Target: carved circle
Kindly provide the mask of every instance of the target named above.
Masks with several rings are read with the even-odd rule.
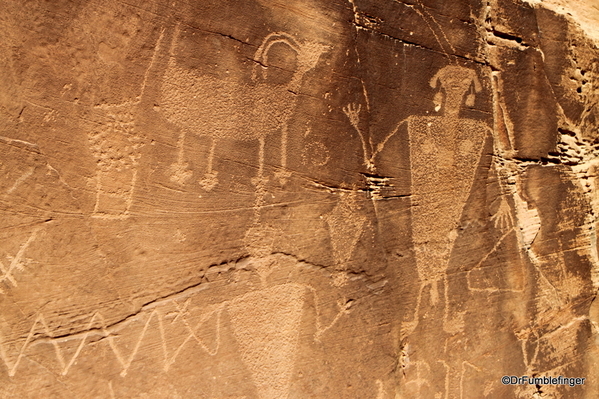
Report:
[[[304,149],[302,155],[302,163],[305,164],[309,163],[315,166],[323,166],[327,164],[330,158],[330,154],[328,148],[322,142],[316,141],[307,144]]]

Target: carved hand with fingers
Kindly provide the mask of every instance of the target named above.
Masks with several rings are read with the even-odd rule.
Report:
[[[343,107],[343,111],[348,118],[353,127],[357,130],[359,130],[359,114],[361,110],[361,105],[359,104],[352,103]]]
[[[498,228],[502,230],[506,230],[514,226],[514,222],[511,214],[511,210],[509,205],[506,199],[502,197],[499,207],[497,211],[491,218],[494,224],[495,228]]]

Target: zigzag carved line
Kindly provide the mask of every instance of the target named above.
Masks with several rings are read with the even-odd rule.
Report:
[[[157,309],[153,309],[149,314],[146,320],[132,351],[127,358],[117,344],[114,333],[125,324],[133,320],[128,319],[107,328],[105,320],[101,313],[97,312],[93,314],[84,332],[62,337],[52,337],[52,332],[47,324],[43,315],[39,314],[35,320],[14,362],[10,358],[1,336],[0,337],[0,358],[6,366],[10,377],[14,377],[21,361],[31,347],[36,344],[48,343],[54,347],[57,360],[62,370],[60,375],[67,375],[82,351],[88,338],[92,335],[100,335],[106,339],[115,357],[122,367],[121,376],[125,376],[137,354],[151,323],[155,318],[162,342],[163,356],[163,368],[166,372],[174,362],[184,346],[193,338],[211,357],[217,354],[220,344],[220,318],[224,304],[217,305],[215,309],[202,315],[198,323],[193,327],[186,318],[184,313],[188,305],[189,301],[181,308],[177,302],[173,301],[178,309],[178,314],[175,319],[180,316],[188,334],[184,341],[180,344],[174,352],[170,354],[167,347],[165,324],[163,320],[165,316]],[[217,317],[216,322],[216,344],[214,349],[210,349],[196,334],[198,328],[216,313]],[[80,340],[74,353],[69,360],[59,344],[73,340]],[[35,338],[38,330],[38,325],[41,325],[45,338]],[[100,327],[93,327],[99,323]]]

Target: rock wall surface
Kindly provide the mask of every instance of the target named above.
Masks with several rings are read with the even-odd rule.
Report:
[[[227,1],[0,0],[0,79],[0,398],[204,398],[208,399],[391,398],[595,398],[599,396],[599,264],[596,235],[599,210],[599,51],[591,22],[599,9],[596,2],[493,0],[249,0]],[[576,386],[540,383],[508,385],[501,381],[503,376],[587,378]]]

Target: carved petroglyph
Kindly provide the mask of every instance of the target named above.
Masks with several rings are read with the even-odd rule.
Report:
[[[499,72],[493,72],[491,82],[493,89],[494,111],[494,126],[492,130],[493,136],[494,150],[496,157],[495,165],[502,192],[502,200],[498,211],[492,218],[496,227],[507,228],[511,225],[517,230],[519,245],[524,250],[529,251],[532,243],[540,229],[540,221],[537,209],[524,199],[521,177],[526,168],[521,171],[513,160],[515,149],[514,127],[508,116],[503,98],[499,95],[503,90],[503,82]],[[505,198],[512,197],[515,207],[516,221],[512,216],[512,212]],[[496,161],[501,158],[501,162]]]
[[[278,235],[283,233],[278,230],[270,226],[266,226],[256,223],[247,230],[244,239],[244,244],[246,249],[251,256],[258,258],[266,257],[271,254],[274,246],[274,243]]]
[[[259,165],[258,178],[262,179],[264,163],[264,149],[266,137],[277,131],[281,132],[281,179],[286,175],[288,122],[294,110],[298,92],[305,74],[315,67],[320,57],[329,47],[318,43],[299,41],[289,34],[277,31],[266,36],[254,55],[254,59],[259,64],[254,67],[251,84],[241,82],[233,78],[225,79],[198,74],[177,65],[172,50],[162,85],[162,107],[165,117],[181,129],[178,146],[178,160],[172,167],[172,180],[179,183],[185,183],[191,176],[184,161],[183,148],[186,133],[210,137],[211,142],[207,162],[207,170],[204,178],[200,183],[204,190],[211,191],[218,182],[217,173],[213,168],[217,139],[229,139],[259,142]],[[286,45],[296,53],[297,67],[292,77],[287,84],[271,84],[266,81],[268,77],[268,60],[269,52],[276,43]],[[174,47],[178,38],[178,32],[172,42]]]
[[[252,255],[252,266],[260,277],[261,288],[227,302],[227,310],[231,319],[233,330],[239,345],[241,358],[252,373],[254,382],[261,398],[268,399],[286,398],[289,393],[289,387],[298,349],[299,329],[307,292],[312,294],[316,312],[316,331],[314,337],[316,341],[338,321],[340,317],[347,313],[352,303],[342,301],[337,304],[339,311],[329,324],[323,326],[321,322],[318,295],[314,288],[306,284],[288,283],[268,286],[267,279],[277,265],[277,259],[272,256],[274,242],[279,232],[271,227],[258,225],[249,228],[245,238],[247,251]]]
[[[415,376],[408,379],[405,384],[408,392],[413,393],[418,396],[413,397],[420,397],[421,392],[423,387],[431,388],[431,385],[427,378],[431,371],[430,367],[427,362],[423,361],[415,361],[410,364],[406,369],[406,373],[412,374],[415,370]]]
[[[351,103],[345,106],[343,110],[351,124],[358,134],[362,145],[363,157],[363,161],[368,170],[372,172],[376,171],[375,158],[384,148],[389,139],[395,135],[405,120],[399,123],[394,130],[375,146],[370,136],[366,140],[366,136],[360,124],[360,113],[362,109],[360,104]],[[410,10],[414,11],[424,22],[429,29],[442,51],[448,54],[455,54],[455,49],[439,23],[433,15],[429,13],[424,5],[417,1],[414,6],[408,6]],[[348,0],[351,6],[354,16],[354,26],[357,31],[371,29],[376,30],[376,26],[379,22],[374,25],[370,21],[371,17],[365,18],[363,13],[358,10],[358,8],[353,0]],[[474,71],[470,71],[470,75],[476,92],[480,91],[480,84]],[[368,113],[370,111],[370,105],[367,90],[362,80],[362,86]],[[442,96],[439,91],[439,95],[435,99],[436,111],[440,110]],[[472,105],[469,103],[474,101],[475,95],[473,91],[466,99],[466,105]],[[446,74],[452,68],[467,69],[455,66],[444,68]],[[356,49],[356,53],[359,63],[359,55]],[[441,78],[441,75],[437,74],[435,78]],[[442,41],[438,33],[439,31],[443,39]]]
[[[318,167],[325,166],[328,162],[330,158],[330,154],[329,150],[325,144],[319,141],[314,141],[316,142],[311,142],[306,145],[302,153],[302,164],[311,164]]]
[[[360,125],[360,117],[361,105],[352,103],[344,107],[343,111],[352,126],[358,134],[362,146],[363,158],[363,162],[369,171],[374,171],[375,169],[374,159],[384,146],[384,144],[380,145],[376,151],[373,147],[373,144],[371,140],[366,141],[366,137]]]
[[[494,89],[494,112],[495,128],[493,129],[496,158],[495,166],[502,190],[502,201],[498,213],[502,211],[501,206],[506,210],[502,213],[507,214],[508,207],[506,198],[511,198],[514,205],[514,211],[510,213],[509,222],[516,233],[518,245],[531,263],[538,275],[537,285],[540,292],[538,299],[540,306],[547,309],[551,309],[564,305],[563,293],[551,282],[543,262],[533,248],[533,244],[541,229],[541,220],[536,205],[528,199],[523,186],[522,177],[533,163],[521,162],[517,163],[513,158],[516,152],[514,145],[514,127],[508,116],[503,98],[499,95],[503,90],[503,81],[499,72],[493,72],[491,81]],[[573,278],[565,273],[563,256],[556,254],[552,264],[563,270],[561,281],[571,280]],[[521,289],[516,286],[515,291]],[[494,220],[498,223],[498,217]],[[515,214],[515,218],[510,215]]]
[[[412,212],[412,233],[418,273],[421,286],[417,295],[414,319],[404,324],[404,332],[408,334],[417,326],[423,292],[426,287],[430,287],[430,303],[435,305],[439,300],[438,283],[443,279],[446,314],[448,305],[446,271],[457,232],[461,215],[470,193],[487,134],[491,129],[481,121],[460,117],[461,105],[473,106],[476,95],[482,88],[475,71],[461,66],[449,65],[438,71],[430,81],[430,87],[439,89],[434,98],[435,110],[442,113],[438,116],[411,116],[402,121],[375,146],[370,137],[366,138],[360,123],[361,105],[349,104],[342,109],[349,121],[360,137],[364,163],[368,170],[374,171],[376,156],[383,151],[388,141],[398,133],[401,126],[407,124],[410,145]],[[507,226],[511,216],[509,208],[501,207],[494,220],[497,225]],[[445,313],[446,328],[453,331],[460,328],[459,320],[450,321]]]
[[[109,381],[108,384],[109,391],[111,399],[116,399],[116,397],[113,386],[112,381]]]
[[[34,151],[39,153],[39,147],[37,144],[22,140],[8,137],[4,136],[0,136],[0,141],[9,145],[25,146],[25,147],[29,148]]]
[[[363,160],[363,164],[369,172],[376,172],[376,162],[375,162],[377,155],[383,151],[387,142],[399,131],[399,129],[407,120],[402,120],[390,134],[389,134],[375,146],[371,136],[367,136],[363,129],[363,127],[360,119],[360,115],[362,108],[360,104],[351,103],[343,107],[343,111],[352,126],[357,133],[361,143]],[[367,106],[367,110],[369,113],[368,98],[368,94],[364,87],[364,95]]]
[[[504,101],[499,94],[502,90],[502,81],[499,72],[493,72],[491,76],[491,82],[493,89],[494,113],[494,126],[492,130],[494,149],[494,160],[491,170],[496,176],[500,190],[500,202],[495,212],[491,217],[494,227],[503,233],[492,249],[483,256],[475,267],[467,272],[467,279],[468,287],[471,291],[492,293],[501,292],[524,292],[524,283],[521,279],[507,287],[499,287],[484,281],[476,281],[472,274],[480,274],[482,264],[504,244],[510,239],[515,238],[521,253],[527,256],[539,273],[541,278],[540,285],[546,285],[546,279],[539,265],[538,260],[531,247],[541,227],[539,213],[532,203],[525,200],[523,185],[521,175],[526,171],[527,165],[522,163],[518,164],[512,159],[515,154],[513,125],[507,115]],[[518,264],[523,268],[523,260],[519,254]],[[522,268],[518,273],[522,274],[524,272]]]
[[[120,106],[113,106],[110,112],[106,112],[102,122],[98,125],[96,130],[91,131],[88,136],[91,150],[96,160],[96,197],[92,217],[121,219],[129,216],[129,212],[133,199],[133,194],[138,172],[139,150],[143,144],[140,136],[134,134],[134,122],[130,104]]]
[[[326,165],[330,159],[330,152],[327,146],[322,142],[318,140],[313,140],[307,142],[304,147],[301,158],[303,165],[311,165],[319,167]],[[307,127],[304,135],[304,139],[309,141],[309,137],[312,132],[311,127]]]
[[[579,344],[581,323],[586,321],[589,317],[577,315],[571,304],[584,290],[585,282],[577,275],[568,271],[564,254],[568,252],[558,237],[559,250],[553,250],[549,253],[543,253],[543,244],[554,229],[559,232],[572,231],[573,221],[566,217],[567,210],[556,218],[553,213],[550,219],[542,210],[542,195],[531,188],[530,178],[525,182],[522,176],[534,172],[537,167],[534,162],[523,162],[514,160],[515,153],[513,124],[509,120],[503,98],[498,94],[502,92],[502,81],[500,72],[493,72],[493,82],[496,95],[494,99],[495,107],[494,111],[495,123],[494,135],[496,159],[496,167],[505,198],[511,198],[514,205],[513,229],[516,233],[517,241],[523,255],[527,257],[534,269],[535,296],[534,300],[535,314],[529,325],[513,333],[520,342],[523,361],[525,368],[524,374],[557,375],[565,373],[573,364],[564,357],[576,352]],[[582,234],[575,239],[575,250],[591,259],[591,235]],[[539,394],[522,386],[516,393],[521,398]],[[543,387],[543,395],[559,396],[554,387]],[[583,169],[587,166],[581,158],[571,170],[575,176],[578,168]],[[557,168],[550,166],[544,169],[545,176]],[[570,192],[568,198],[573,200],[579,194]],[[560,212],[560,207],[551,209],[551,212]],[[584,183],[577,188],[582,188],[580,194],[584,193]],[[566,209],[571,209],[571,205],[561,204]],[[537,237],[542,235],[540,242],[536,242]],[[550,225],[557,221],[555,228]],[[566,220],[558,221],[563,216]]]
[[[585,316],[574,317],[571,313],[565,317],[558,317],[562,320],[569,320],[563,325],[555,324],[548,333],[539,332],[548,327],[537,324],[515,332],[515,336],[520,342],[523,362],[525,367],[523,375],[544,375],[553,376],[564,375],[573,362],[567,361],[570,351],[575,351],[578,344],[580,329],[589,318]],[[551,395],[557,395],[554,389],[543,390]],[[527,392],[523,388],[521,397],[525,397]]]
[[[44,327],[44,332],[49,333],[49,328],[42,315],[38,315],[34,322],[28,335],[20,349],[16,359],[13,363],[10,360],[7,351],[4,345],[4,339],[0,334],[0,357],[5,364],[8,370],[8,374],[11,378],[15,375],[19,364],[24,355],[26,350],[36,333],[38,322]],[[64,357],[57,343],[53,343],[57,359],[64,365]]]
[[[266,399],[287,398],[296,355],[298,350],[299,327],[304,305],[306,288],[314,295],[314,299],[316,304],[317,297],[314,289],[308,286],[297,284],[283,284],[245,295],[229,304],[228,309],[232,319],[234,331],[240,347],[241,357],[251,371],[260,397]],[[319,339],[322,334],[333,326],[341,316],[349,310],[349,304],[341,307],[340,311],[329,325],[322,327],[319,322],[320,316],[317,308],[317,322],[315,339]]]
[[[17,178],[13,184],[6,192],[7,195],[12,193],[28,178],[32,175],[35,169],[34,167],[30,167],[18,178]]]
[[[440,82],[442,90],[436,94],[435,99],[440,103],[444,100],[443,114],[439,116],[414,116],[409,118],[408,127],[413,175],[413,188],[417,193],[426,191],[435,193],[431,186],[433,177],[436,181],[442,181],[436,172],[431,174],[435,176],[427,178],[424,175],[425,162],[429,166],[433,166],[439,174],[445,175],[458,169],[458,165],[463,164],[468,160],[475,161],[464,177],[470,177],[463,183],[453,182],[451,188],[455,187],[460,188],[459,209],[452,212],[454,219],[456,213],[460,211],[471,187],[473,176],[473,170],[478,163],[484,136],[488,129],[485,125],[477,121],[463,119],[458,116],[464,95],[473,84],[480,91],[480,85],[474,71],[462,67],[448,66],[439,71],[430,81],[431,87],[437,87]],[[447,150],[441,147],[454,147]],[[445,188],[443,183],[439,189]],[[434,203],[441,201],[437,199]]]
[[[375,399],[385,399],[386,394],[383,381],[379,380],[376,380],[376,384],[378,389],[377,398]]]
[[[425,287],[430,286],[430,302],[434,305],[438,300],[438,282],[444,280],[445,297],[448,289],[445,273],[454,242],[457,237],[460,218],[470,192],[482,153],[483,146],[486,136],[490,129],[484,123],[477,120],[462,118],[459,115],[463,103],[473,105],[475,93],[482,89],[475,71],[460,66],[450,65],[440,70],[430,81],[430,87],[442,89],[435,95],[435,102],[443,105],[438,108],[443,113],[439,116],[412,116],[407,119],[410,146],[412,207],[412,234],[418,274],[421,285],[412,322],[406,323],[406,331],[413,331],[417,324],[423,291]]]
[[[168,371],[169,367],[173,364],[183,348],[192,339],[199,343],[202,348],[211,355],[215,355],[219,346],[219,335],[217,334],[216,348],[212,349],[199,339],[196,333],[200,326],[216,313],[217,317],[217,330],[220,325],[220,315],[223,305],[217,305],[211,310],[203,314],[196,326],[192,326],[183,316],[180,322],[187,331],[187,336],[179,346],[170,354],[167,345],[165,323],[170,327],[175,334],[180,333],[180,326],[165,322],[165,316],[158,310],[154,308],[141,312],[139,316],[108,327],[105,318],[99,313],[94,313],[84,331],[80,333],[57,338],[53,338],[53,333],[50,329],[43,315],[39,314],[36,318],[16,357],[12,359],[2,336],[0,334],[0,357],[8,369],[8,375],[14,377],[22,360],[34,345],[48,344],[52,345],[61,371],[61,375],[67,375],[69,371],[75,364],[89,338],[100,336],[105,339],[114,356],[121,366],[121,376],[126,376],[129,368],[137,355],[151,325],[157,324],[162,343],[164,371]],[[128,356],[124,354],[117,341],[119,336],[118,332],[132,322],[138,322],[142,324],[141,331],[137,337]],[[77,342],[73,353],[70,342]],[[171,303],[165,303],[160,305],[171,305]],[[68,358],[69,353],[73,354]]]
[[[464,399],[465,395],[465,393],[467,393],[464,388],[464,383],[465,379],[467,381],[473,379],[473,378],[467,379],[469,378],[465,378],[466,376],[467,371],[467,367],[471,370],[473,370],[477,372],[482,372],[481,368],[478,367],[471,363],[467,361],[462,361],[462,365],[460,377],[460,390],[459,388],[460,395],[460,399]]]
[[[349,193],[339,192],[340,199],[338,203],[329,214],[325,215],[324,219],[329,227],[330,237],[333,250],[333,254],[336,264],[336,269],[340,271],[347,270],[347,263],[350,259],[364,230],[367,219],[366,216],[359,213],[359,208],[356,202],[356,192],[353,191]]]
[[[280,284],[268,284],[268,275],[284,261],[296,265],[298,261],[284,255],[269,255],[262,258],[252,258],[233,267],[254,270],[259,274],[262,286],[232,299],[209,305],[201,304],[196,298],[207,289],[203,284],[149,304],[133,315],[113,324],[108,324],[103,315],[96,311],[80,332],[58,336],[49,327],[43,314],[38,314],[24,341],[10,340],[0,330],[0,358],[6,366],[9,377],[14,377],[25,359],[40,345],[51,345],[61,375],[67,375],[92,342],[107,346],[121,368],[120,375],[125,377],[140,352],[143,342],[158,338],[160,342],[153,345],[158,351],[162,351],[161,367],[167,373],[187,345],[194,342],[209,356],[217,356],[220,347],[223,312],[227,312],[232,332],[238,344],[241,359],[250,371],[260,398],[279,399],[287,397],[298,348],[300,325],[308,300],[314,305],[315,319],[314,341],[318,341],[345,315],[349,314],[353,302],[342,299],[338,301],[336,314],[331,319],[332,313],[324,321],[322,306],[316,289],[306,284],[288,282]],[[206,327],[211,328],[210,342],[201,337],[200,328],[205,331]]]
[[[435,39],[443,51],[447,54],[454,54],[456,50],[449,40],[442,27],[433,15],[427,11],[426,7],[420,1],[416,1],[416,5],[421,9],[419,11],[417,7],[412,8],[417,14],[421,16],[427,26],[435,38]],[[443,41],[438,37],[437,30],[442,34]],[[437,28],[437,29],[430,25],[429,19]],[[447,46],[447,49],[443,44],[444,41]]]
[[[299,337],[299,326],[302,314],[304,302],[303,298],[305,287],[298,284],[284,284],[246,294],[242,297],[236,298],[228,303],[227,309],[231,319],[233,330],[239,346],[241,358],[250,370],[260,397],[267,399],[283,398],[287,397],[295,359]]]
[[[15,288],[17,285],[17,281],[14,275],[15,271],[24,271],[26,266],[32,262],[31,260],[24,257],[26,250],[36,238],[42,227],[38,227],[34,229],[25,242],[23,242],[14,256],[5,256],[8,261],[8,266],[5,265],[2,259],[0,259],[0,294],[4,294],[3,286],[9,283]]]
[[[140,148],[144,145],[142,137],[136,133],[134,117],[134,110],[140,103],[145,91],[150,71],[155,63],[158,51],[163,40],[164,32],[163,29],[155,45],[151,60],[145,72],[139,94],[134,100],[116,104],[100,104],[94,108],[94,126],[88,129],[88,139],[91,151],[96,161],[95,188],[96,192],[95,201],[92,217],[108,219],[123,219],[129,217],[135,187],[138,177],[138,168],[140,156]]]
[[[481,270],[481,265],[494,253],[495,253],[508,237],[516,230],[512,227],[499,238],[492,249],[485,254],[477,264],[476,266],[471,269],[466,273],[468,288],[474,292],[487,292],[491,293],[504,291],[507,292],[522,292],[524,288],[523,285],[511,288],[502,288],[491,285],[478,282],[471,275]]]

